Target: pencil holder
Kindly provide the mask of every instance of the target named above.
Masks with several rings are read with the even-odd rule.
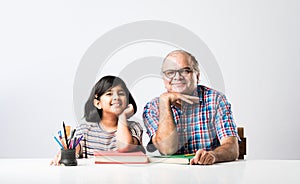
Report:
[[[61,152],[61,157],[60,164],[66,166],[77,166],[76,154],[76,150],[74,149],[62,149]]]

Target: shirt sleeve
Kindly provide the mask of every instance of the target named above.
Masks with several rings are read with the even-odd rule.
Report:
[[[88,130],[88,126],[87,123],[81,123],[77,125],[76,130],[76,137],[78,138],[83,135],[85,136],[86,135]]]
[[[138,122],[131,121],[127,122],[129,123],[129,128],[132,136],[136,138],[137,138],[137,141],[138,139],[140,145],[142,145],[142,140],[143,130],[141,126]]]
[[[158,127],[159,117],[158,98],[157,98],[153,100],[152,101],[147,103],[144,108],[143,115],[143,121],[147,131],[148,136],[149,135],[151,141],[153,135],[156,133]]]
[[[215,120],[217,133],[219,140],[221,140],[225,137],[228,137],[233,136],[238,138],[239,141],[240,139],[237,133],[237,128],[235,123],[233,117],[231,109],[231,105],[227,100],[225,95],[221,94],[217,100],[216,115]]]

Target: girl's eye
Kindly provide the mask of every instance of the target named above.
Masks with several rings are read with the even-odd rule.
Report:
[[[119,92],[119,93],[120,96],[124,96],[126,94],[123,92]]]
[[[109,96],[113,94],[109,92],[105,94]]]

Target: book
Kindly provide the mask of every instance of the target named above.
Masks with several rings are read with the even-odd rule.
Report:
[[[153,156],[149,156],[149,158],[148,158],[150,163],[159,163],[176,164],[188,164],[190,163],[190,159],[191,159],[195,156],[192,154],[193,155],[187,154],[185,155],[183,154],[179,155],[169,155]]]
[[[147,155],[142,152],[143,151],[131,152],[126,152],[108,151],[95,151],[94,154],[95,164],[144,164],[148,163],[148,159]]]

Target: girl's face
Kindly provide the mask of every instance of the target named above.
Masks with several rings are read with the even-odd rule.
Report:
[[[121,86],[122,85],[118,85],[105,92],[100,98],[99,100],[95,100],[95,105],[98,109],[102,109],[102,113],[105,114],[113,114],[117,116],[120,115],[127,106],[127,95],[125,91]]]

